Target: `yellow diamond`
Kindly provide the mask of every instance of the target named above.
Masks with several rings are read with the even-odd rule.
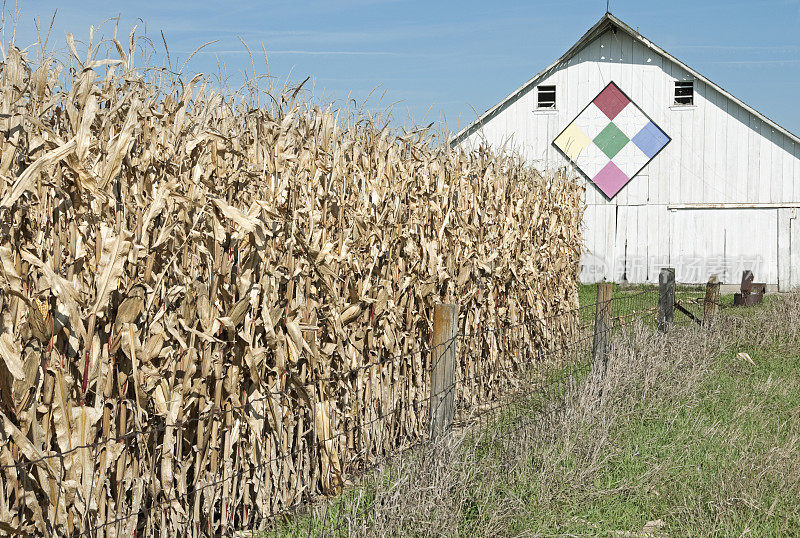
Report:
[[[591,141],[589,137],[573,122],[555,139],[554,143],[568,158],[574,162],[583,150]]]

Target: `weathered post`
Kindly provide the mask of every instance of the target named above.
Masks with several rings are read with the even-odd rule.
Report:
[[[675,297],[675,272],[674,268],[662,268],[659,275],[659,291],[657,321],[657,327],[659,331],[666,332],[673,325],[673,320]]]
[[[430,424],[429,431],[431,439],[439,437],[449,431],[453,422],[454,411],[455,375],[457,342],[458,312],[458,306],[451,304],[435,304],[434,309],[432,344],[432,351],[431,388],[429,404],[430,408]]]
[[[714,321],[713,320],[717,314],[719,304],[720,284],[716,275],[712,275],[709,280],[706,286],[706,291],[704,305],[704,310],[703,325],[707,326]]]
[[[611,323],[611,301],[613,288],[611,283],[599,283],[597,290],[596,307],[594,331],[592,363],[593,369],[601,373],[605,372],[608,357]]]

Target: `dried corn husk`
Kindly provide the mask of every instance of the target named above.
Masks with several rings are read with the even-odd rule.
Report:
[[[119,60],[78,55],[70,35],[67,45],[83,68],[64,74],[55,62],[33,69],[22,51],[10,45],[0,72],[0,281],[0,381],[5,395],[0,404],[0,464],[23,467],[0,469],[0,518],[5,528],[38,535],[130,536],[138,528],[160,536],[228,534],[233,528],[251,528],[294,503],[341,490],[347,474],[425,437],[430,360],[428,345],[434,303],[459,303],[462,341],[457,377],[475,380],[458,388],[464,406],[493,401],[516,385],[539,349],[560,347],[571,338],[574,319],[563,315],[546,324],[530,322],[570,311],[577,305],[576,284],[580,251],[581,189],[564,171],[541,174],[512,156],[450,150],[422,131],[399,136],[363,116],[340,122],[336,110],[300,102],[296,95],[278,96],[269,108],[218,94],[201,76],[172,86],[133,68],[135,38],[127,49],[115,39]]]

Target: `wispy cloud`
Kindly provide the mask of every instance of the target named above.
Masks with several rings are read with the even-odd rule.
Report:
[[[669,47],[673,49],[698,50],[730,51],[753,52],[789,52],[800,51],[800,46],[794,45],[779,45],[757,46],[733,45],[720,44],[716,45],[680,45]]]
[[[300,55],[325,56],[403,56],[403,53],[384,51],[350,51],[328,50],[266,50],[267,55]],[[247,55],[251,53],[246,50],[202,50],[196,54],[215,55]],[[183,53],[189,54],[184,51]]]
[[[735,60],[713,61],[698,62],[698,63],[732,65],[781,65],[796,64],[800,63],[800,59],[766,59],[762,60]]]

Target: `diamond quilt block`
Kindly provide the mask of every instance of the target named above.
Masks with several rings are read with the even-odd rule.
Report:
[[[614,196],[653,159],[671,141],[670,137],[647,116],[614,82],[610,82],[575,118],[552,142],[570,161],[610,199]]]
[[[658,127],[651,121],[647,125],[634,136],[632,140],[642,151],[649,158],[653,158],[670,140],[668,136]]]
[[[574,161],[578,168],[588,177],[593,178],[608,162],[608,157],[604,152],[593,143],[589,143],[581,153],[576,161]]]
[[[635,104],[629,103],[613,120],[614,124],[630,139],[640,132],[642,128],[650,122],[649,118],[641,112]]]
[[[591,141],[589,137],[579,128],[573,123],[568,126],[559,136],[555,142],[559,147],[563,148],[564,153],[572,160],[575,160],[578,156]]]
[[[595,137],[594,142],[609,158],[613,158],[629,141],[628,137],[612,122],[609,122],[607,126]]]
[[[608,117],[592,102],[574,119],[573,124],[586,134],[589,139],[594,139],[605,127],[609,121]]]
[[[594,99],[593,103],[611,120],[612,120],[631,102],[623,92],[612,82]]]
[[[613,198],[630,179],[627,175],[616,166],[613,161],[609,161],[607,165],[595,176],[594,182],[609,198]]]
[[[641,163],[649,161],[649,158],[640,150],[636,144],[628,143],[612,158],[612,162],[630,178],[634,177],[642,168]]]

